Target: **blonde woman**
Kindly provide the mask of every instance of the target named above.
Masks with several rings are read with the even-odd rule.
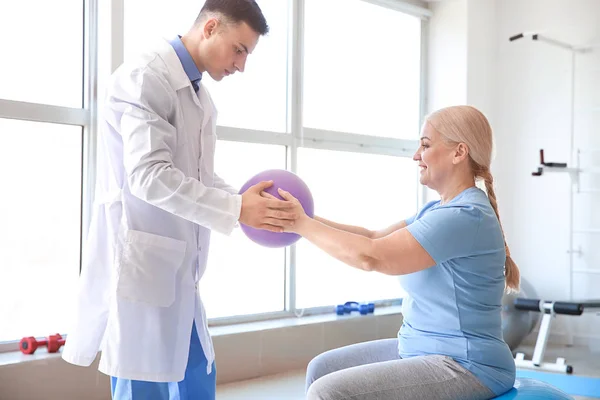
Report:
[[[403,321],[397,339],[379,340],[345,347],[323,353],[312,360],[307,369],[307,399],[335,400],[408,399],[490,399],[512,388],[515,378],[515,367],[511,352],[501,336],[501,300],[505,289],[517,289],[519,285],[519,272],[509,253],[500,222],[490,167],[493,142],[491,129],[487,119],[481,112],[471,106],[455,106],[442,109],[429,115],[423,127],[420,146],[413,158],[420,166],[420,183],[438,192],[441,200],[428,203],[414,216],[380,231],[339,224],[317,217],[311,219],[304,214],[300,203],[286,191],[279,191],[285,199],[296,203],[296,211],[302,216],[284,230],[299,234],[332,256],[355,268],[387,274],[401,276],[402,286],[408,294],[403,303]],[[475,185],[477,179],[484,180],[487,194]]]

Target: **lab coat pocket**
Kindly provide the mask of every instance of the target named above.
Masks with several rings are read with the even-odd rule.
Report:
[[[139,231],[128,230],[121,255],[119,276],[117,286],[117,294],[121,297],[159,307],[168,307],[174,302],[176,293],[176,283],[177,271],[182,264],[186,253],[186,242],[170,238]]]

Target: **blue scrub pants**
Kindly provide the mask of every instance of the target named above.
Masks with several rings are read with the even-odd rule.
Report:
[[[117,400],[215,400],[216,392],[216,368],[214,362],[211,374],[207,376],[207,360],[205,356],[196,331],[195,322],[192,329],[189,356],[184,379],[180,382],[148,382],[111,377],[111,385],[112,399]]]

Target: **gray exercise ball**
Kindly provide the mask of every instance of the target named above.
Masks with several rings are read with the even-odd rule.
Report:
[[[539,321],[540,316],[540,312],[532,312],[515,309],[514,304],[514,300],[519,297],[524,298],[537,298],[537,294],[531,285],[525,279],[521,278],[521,289],[519,293],[504,294],[502,301],[502,330],[504,340],[508,345],[512,352],[518,347],[525,338],[532,331]]]

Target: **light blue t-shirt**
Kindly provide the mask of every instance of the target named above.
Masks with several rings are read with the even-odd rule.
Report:
[[[481,382],[498,396],[513,387],[515,379],[515,364],[510,349],[502,339],[501,302],[505,286],[504,267],[506,256],[503,237],[499,223],[485,192],[475,186],[465,190],[446,204],[441,205],[439,201],[430,202],[417,214],[406,221],[408,230],[436,262],[435,266],[418,272],[401,276],[401,283],[408,295],[403,301],[403,311],[404,321],[399,332],[399,355],[404,358],[415,356],[436,354],[449,356],[475,375]]]

